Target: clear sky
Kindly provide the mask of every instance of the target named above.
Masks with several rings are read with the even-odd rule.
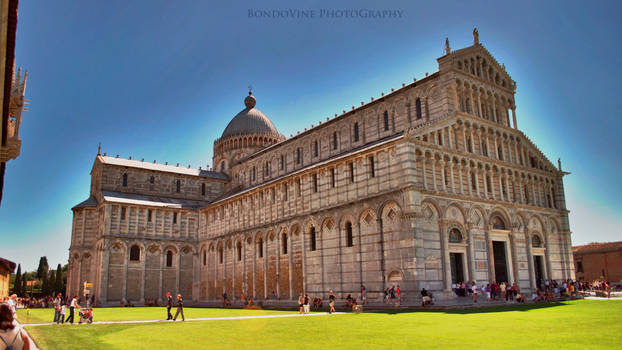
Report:
[[[622,239],[621,131],[622,119],[622,33],[622,2],[550,1],[405,1],[307,2],[303,6],[288,2],[244,2],[239,5],[212,1],[20,1],[16,53],[17,64],[29,70],[27,97],[31,102],[20,129],[23,142],[20,158],[8,162],[0,219],[0,256],[21,263],[25,269],[35,269],[40,256],[46,255],[51,266],[67,262],[71,230],[71,207],[89,197],[90,171],[99,144],[110,155],[204,167],[211,162],[213,143],[233,116],[242,109],[248,85],[252,83],[259,107],[286,137],[356,104],[437,70],[436,58],[442,56],[446,36],[454,49],[472,45],[472,27],[478,27],[482,44],[504,65],[517,84],[516,100],[518,125],[555,165],[560,156],[565,170],[573,173],[564,179],[574,244]],[[327,18],[322,10],[392,10],[392,17],[378,18]],[[257,11],[292,10],[275,18],[249,17],[249,10]],[[315,10],[304,18],[297,16],[296,10]]]

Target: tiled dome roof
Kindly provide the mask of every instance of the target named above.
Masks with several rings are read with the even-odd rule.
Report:
[[[249,92],[249,96],[246,97],[244,101],[246,108],[238,113],[230,122],[225,129],[221,137],[221,139],[232,136],[246,134],[263,134],[270,133],[279,134],[273,123],[258,109],[254,108],[256,101],[254,97]]]

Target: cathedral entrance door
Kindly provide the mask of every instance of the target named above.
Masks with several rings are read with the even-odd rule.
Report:
[[[495,280],[497,283],[504,282],[509,282],[508,277],[508,272],[506,254],[506,242],[502,241],[493,241],[493,256],[494,260]]]
[[[534,268],[536,284],[539,287],[543,278],[544,274],[543,265],[543,257],[541,256],[533,256],[534,262]]]
[[[456,283],[465,282],[464,277],[463,253],[450,253],[450,263],[452,283]]]

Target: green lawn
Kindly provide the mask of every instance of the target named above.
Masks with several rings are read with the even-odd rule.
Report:
[[[138,307],[128,308],[115,307],[111,308],[93,308],[94,321],[114,321],[137,320],[149,320],[166,319],[166,309],[163,307]],[[261,310],[228,309],[212,308],[194,308],[186,307],[184,313],[186,318],[224,317],[233,316],[261,315],[292,313],[287,311]],[[50,308],[46,309],[32,309],[28,310],[22,309],[18,309],[18,319],[22,324],[37,323],[48,323],[53,321],[54,310]],[[176,308],[170,309],[174,317]],[[75,322],[78,322],[79,318],[76,311]],[[65,319],[69,314],[68,310]]]
[[[622,340],[622,302],[585,300],[556,303],[551,305],[521,305],[470,310],[369,313],[285,318],[206,321],[179,323],[55,326],[27,327],[43,349],[225,349],[454,349],[458,348],[491,349],[618,349]],[[207,312],[233,312],[233,310],[212,310]]]

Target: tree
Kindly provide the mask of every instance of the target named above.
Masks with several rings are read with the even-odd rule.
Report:
[[[17,272],[16,272],[13,290],[13,293],[19,295],[17,296],[22,296],[22,288],[21,290],[22,285],[21,266],[21,264],[18,264]]]
[[[63,293],[64,295],[63,278],[63,273],[61,265],[59,263],[56,270],[55,285],[54,287],[55,293]]]
[[[48,290],[47,294],[50,295],[55,295],[55,275],[56,275],[55,271],[52,270],[49,274],[48,285]]]
[[[22,278],[22,283],[21,288],[22,296],[26,296],[27,291],[27,287],[26,280],[25,278]]]
[[[39,265],[37,271],[37,278],[41,280],[45,277],[47,277],[47,272],[48,274],[49,267],[46,256],[44,256],[40,258],[40,260]]]

